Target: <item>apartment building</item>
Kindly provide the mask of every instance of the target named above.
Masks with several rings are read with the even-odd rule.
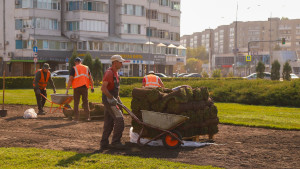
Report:
[[[211,44],[212,51],[212,69],[221,69],[225,75],[230,71],[235,69],[236,75],[243,76],[255,71],[255,66],[259,61],[263,61],[266,65],[267,71],[270,69],[270,65],[274,60],[273,52],[278,51],[295,51],[295,56],[293,56],[294,60],[290,61],[293,66],[293,72],[300,75],[300,65],[299,61],[296,61],[300,53],[300,19],[294,19],[290,20],[285,18],[282,19],[278,18],[269,18],[265,21],[234,22],[228,25],[223,25],[213,29],[206,30],[181,37],[181,45],[182,45],[188,48],[194,48],[198,46],[204,46],[208,52]],[[195,35],[201,35],[200,39],[200,43],[195,44]],[[247,54],[252,56],[252,61],[247,63],[246,59]],[[286,42],[285,44],[280,43],[282,38],[285,38]],[[209,31],[212,33],[209,36]],[[184,42],[191,42],[189,43],[182,43]],[[283,54],[286,52],[280,52]]]
[[[4,23],[0,27],[0,51],[1,63],[5,62],[8,74],[14,76],[29,75],[33,75],[35,68],[39,68],[44,62],[48,62],[53,69],[67,69],[66,63],[71,56],[73,50],[76,50],[82,58],[88,51],[91,54],[93,59],[99,58],[104,65],[104,70],[110,66],[110,57],[115,54],[120,54],[127,60],[122,68],[125,76],[142,76],[150,70],[171,75],[177,64],[185,63],[185,48],[180,45],[180,0],[76,0],[0,0],[1,5],[0,9],[4,16],[0,18],[0,23]],[[38,51],[33,51],[33,46],[37,47]]]

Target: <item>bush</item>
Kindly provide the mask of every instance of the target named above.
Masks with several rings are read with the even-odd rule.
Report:
[[[239,78],[221,78],[217,79],[189,78],[169,78],[173,80],[164,83],[167,88],[171,88],[182,85],[189,85],[194,88],[203,86],[207,87],[213,100],[220,102],[240,103],[254,105],[270,105],[287,106],[300,107],[300,80],[286,81],[283,82],[279,81],[273,81],[261,79],[255,80],[246,80]],[[122,85],[120,89],[120,96],[125,97],[130,97],[132,91],[134,87],[140,87],[142,86],[141,82],[133,84]]]
[[[5,88],[8,89],[28,89],[33,88],[33,81],[34,77],[33,76],[31,77],[6,77],[5,80]],[[62,89],[66,88],[66,82],[65,78],[60,78],[62,77],[56,78],[52,78],[57,89]],[[3,79],[1,76],[0,81],[0,87],[2,90],[3,86]],[[51,88],[49,84],[48,84],[47,88]]]
[[[272,63],[271,74],[271,80],[279,80],[280,78],[280,64],[278,60],[276,60]]]
[[[283,67],[283,70],[282,75],[284,80],[291,80],[291,76],[289,75],[293,72],[292,71],[290,64],[287,62],[286,62]]]
[[[264,73],[265,69],[265,67],[264,63],[263,63],[260,61],[259,60],[257,67],[256,68],[257,78],[263,79],[265,75]]]

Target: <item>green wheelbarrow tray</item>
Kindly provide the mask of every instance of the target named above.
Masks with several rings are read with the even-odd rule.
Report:
[[[179,115],[171,114],[156,112],[152,111],[142,110],[142,120],[141,120],[132,112],[125,106],[119,103],[117,104],[126,111],[128,112],[128,113],[132,118],[132,119],[142,126],[142,128],[140,132],[139,131],[139,136],[137,142],[140,145],[146,145],[152,141],[162,138],[163,143],[166,148],[173,149],[177,148],[183,143],[182,139],[181,134],[177,131],[174,129],[183,124],[187,119],[188,121],[189,117]],[[143,133],[145,127],[149,127],[160,132],[162,132],[144,144],[141,143],[140,140]]]
[[[65,94],[53,94],[49,95],[51,96],[51,101],[48,99],[42,94],[39,94],[43,97],[48,101],[51,103],[50,113],[51,113],[55,112],[56,111],[59,110],[62,114],[63,112],[62,108],[63,109],[67,109],[70,107],[63,106],[69,104],[73,99],[73,95]],[[52,112],[52,109],[53,105],[54,104],[56,104],[60,106],[54,110],[55,111]]]

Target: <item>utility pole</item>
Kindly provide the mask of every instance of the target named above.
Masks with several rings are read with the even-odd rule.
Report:
[[[238,34],[237,27],[237,21],[238,7],[238,1],[237,3],[236,15],[235,30],[235,42],[234,57],[234,66],[236,67],[237,64],[236,63],[237,56],[238,52],[237,49],[238,51],[237,46],[237,32]],[[236,74],[235,71],[237,70],[235,69],[233,69],[233,76],[237,75]]]
[[[149,49],[149,53],[148,68],[148,73],[150,70],[150,66],[151,54],[150,49],[151,51],[150,36],[151,38],[150,34],[151,36],[150,30],[151,32],[150,25],[150,19],[151,21],[150,13],[150,9],[151,5],[150,7],[151,1],[152,0],[148,0],[149,4],[148,15],[149,18],[148,23],[149,21],[148,26],[149,24],[148,28],[148,32],[149,36],[148,35],[149,40],[148,41]],[[153,64],[154,69],[153,67],[153,71],[155,71],[155,68]],[[152,13],[151,14],[152,16]],[[146,72],[145,73],[146,75]]]
[[[271,70],[272,58],[272,46],[270,42],[269,47],[270,61],[270,68]],[[272,14],[271,12],[270,21],[270,41],[272,41]]]
[[[5,64],[4,59],[6,55],[6,41],[5,34],[6,34],[5,30],[6,32],[5,28],[6,24],[5,26],[5,0],[3,0],[3,8],[2,6],[3,10],[3,50],[2,65],[2,75],[5,71],[5,66],[6,68]]]

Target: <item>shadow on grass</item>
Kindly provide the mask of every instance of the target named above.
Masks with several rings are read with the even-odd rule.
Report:
[[[168,149],[164,147],[160,146],[154,147],[156,146],[140,146],[137,144],[127,142],[125,148],[121,150],[119,149],[113,149],[101,150],[101,149],[94,152],[92,153],[98,153],[115,155],[134,156],[144,158],[177,158],[180,152],[185,152],[185,151],[189,152],[195,150],[193,149],[197,149],[205,147],[206,146],[200,147],[182,147],[175,149]]]
[[[75,163],[76,161],[80,161],[82,159],[80,158],[89,157],[94,154],[76,154],[76,155],[69,157],[70,158],[60,160],[55,166],[60,167],[69,167],[69,165],[71,165]]]

